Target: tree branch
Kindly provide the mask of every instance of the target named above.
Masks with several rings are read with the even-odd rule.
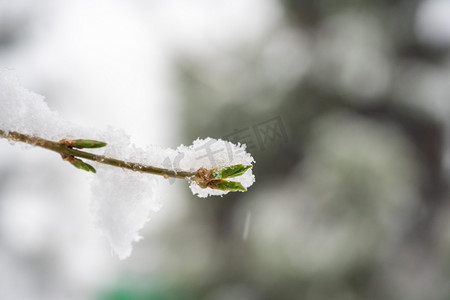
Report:
[[[21,142],[53,151],[58,153],[66,160],[70,160],[70,158],[79,157],[100,163],[144,173],[163,176],[166,178],[172,177],[173,178],[178,178],[182,179],[198,177],[198,172],[194,172],[178,171],[167,169],[150,166],[132,162],[128,162],[121,160],[100,155],[90,153],[74,149],[70,145],[70,141],[63,140],[59,142],[55,142],[38,137],[31,136],[13,131],[7,132],[0,130],[0,137],[13,141]]]
[[[13,131],[6,132],[0,129],[0,137],[5,138],[12,141],[21,142],[46,149],[59,153],[64,160],[69,162],[76,167],[88,171],[96,172],[94,167],[86,163],[79,158],[87,159],[92,161],[138,172],[162,176],[167,179],[168,177],[174,178],[185,179],[191,182],[194,181],[202,188],[209,188],[227,191],[247,191],[239,182],[224,180],[228,178],[240,176],[252,166],[245,166],[241,164],[223,168],[220,170],[214,169],[210,170],[201,168],[194,172],[184,171],[178,171],[140,164],[141,163],[130,162],[78,150],[73,148],[96,148],[106,146],[106,143],[97,141],[80,139],[81,140],[62,140],[57,142]]]

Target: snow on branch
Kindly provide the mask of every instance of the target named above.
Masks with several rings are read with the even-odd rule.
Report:
[[[148,220],[151,211],[157,211],[160,205],[153,192],[157,177],[169,179],[176,178],[188,181],[192,192],[200,197],[206,197],[210,195],[222,195],[235,191],[244,191],[255,182],[251,167],[255,159],[245,150],[247,146],[209,138],[195,140],[191,146],[182,145],[175,149],[165,149],[158,146],[149,146],[143,149],[131,144],[129,137],[121,131],[110,128],[106,130],[99,130],[77,126],[64,120],[55,112],[50,110],[42,96],[29,91],[21,86],[16,78],[9,73],[0,70],[0,137],[16,142],[26,143],[58,153],[63,159],[78,168],[90,172],[96,173],[92,185],[92,208],[96,217],[96,222],[109,241],[114,252],[122,259],[128,257],[132,250],[132,242],[140,239],[138,232]],[[85,150],[98,147],[103,153],[92,153]]]

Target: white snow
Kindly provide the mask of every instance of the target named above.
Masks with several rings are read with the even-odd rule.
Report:
[[[155,198],[153,191],[156,182],[153,176],[144,176],[136,172],[125,170],[121,170],[111,166],[97,167],[98,172],[94,178],[92,186],[92,208],[96,216],[97,224],[109,241],[114,253],[118,255],[120,259],[124,259],[130,255],[132,250],[132,242],[142,239],[138,232],[144,225],[149,220],[151,211],[155,212],[159,210],[161,204]]]
[[[109,127],[105,130],[101,130],[77,126],[63,119],[55,112],[50,110],[43,97],[26,89],[20,85],[19,81],[10,71],[0,70],[0,129],[4,131],[15,131],[56,141],[65,138],[79,138],[94,139],[107,142],[108,146],[96,150],[97,153],[127,161],[160,167],[167,167],[168,160],[174,170],[195,171],[202,167],[207,169],[218,168],[239,164],[249,165],[254,162],[253,157],[245,151],[246,145],[236,145],[226,141],[208,138],[195,140],[191,146],[182,145],[175,150],[162,148],[157,146],[149,146],[144,149],[137,147],[131,143],[130,138],[125,132]],[[160,204],[154,192],[154,188],[157,180],[163,181],[162,177],[134,172],[97,163],[92,163],[97,170],[92,185],[92,198],[91,205],[96,217],[96,223],[108,240],[115,254],[123,259],[129,256],[132,250],[132,243],[140,239],[138,232],[150,218],[150,213],[159,210]],[[209,195],[223,195],[228,192],[208,188],[204,189],[191,182],[190,187],[193,193],[201,197],[205,197]],[[250,168],[244,175],[231,179],[239,182],[246,188],[252,185],[255,180]]]
[[[247,165],[251,165],[254,161],[253,157],[245,151],[247,145],[236,145],[230,142],[219,139],[205,138],[207,139],[198,139],[194,141],[192,146],[187,147],[183,145],[177,148],[177,152],[183,153],[185,155],[180,165],[183,170],[195,171],[202,167],[207,169],[220,168],[240,164]],[[223,195],[229,192],[208,188],[204,189],[198,186],[196,183],[192,182],[190,185],[192,192],[202,198],[212,195]],[[246,188],[252,185],[255,179],[251,169],[249,169],[246,173],[241,176],[229,180],[239,182]]]

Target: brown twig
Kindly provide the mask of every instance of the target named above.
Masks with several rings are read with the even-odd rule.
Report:
[[[141,163],[128,162],[117,159],[73,149],[70,143],[66,139],[58,142],[48,140],[38,137],[28,135],[13,131],[7,132],[0,130],[0,137],[13,141],[21,142],[53,151],[58,153],[66,160],[70,162],[76,157],[86,159],[100,163],[144,173],[163,176],[165,178],[176,178],[192,180],[200,184],[201,183],[206,184],[213,179],[210,175],[206,176],[203,172],[200,176],[198,171],[194,172],[182,171],[178,171],[140,164]]]

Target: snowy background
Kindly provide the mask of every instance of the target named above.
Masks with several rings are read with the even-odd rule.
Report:
[[[102,129],[111,126],[125,131],[139,148],[151,144],[172,148],[190,144],[198,137],[226,138],[246,143],[256,161],[254,171],[257,181],[247,192],[203,199],[193,197],[185,181],[162,182],[156,191],[162,206],[140,232],[144,239],[134,245],[132,256],[123,261],[112,255],[108,242],[95,227],[90,199],[90,183],[95,176],[68,166],[51,152],[0,142],[0,299],[147,299],[151,300],[190,299],[222,300],[227,299],[448,299],[450,292],[450,213],[448,188],[450,169],[450,1],[444,0],[348,1],[282,0],[180,1],[56,0],[0,0],[0,68],[14,72],[23,86],[46,97],[48,105],[71,123]]]

